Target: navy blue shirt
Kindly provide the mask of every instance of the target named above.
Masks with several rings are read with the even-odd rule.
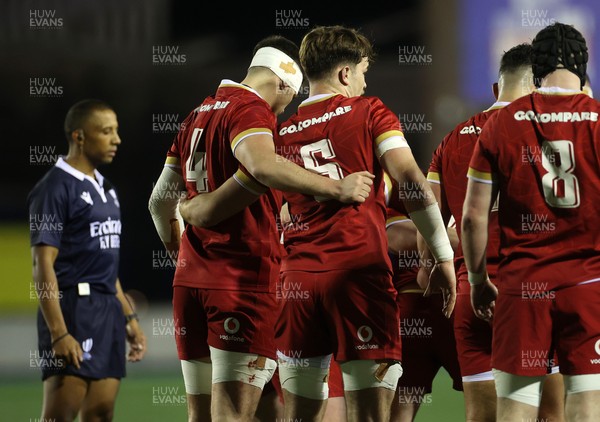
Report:
[[[118,276],[121,226],[119,202],[115,189],[97,170],[94,178],[86,175],[59,158],[55,166],[46,173],[29,194],[28,199],[31,246],[40,245],[48,245],[56,247],[59,251],[54,266],[60,290],[76,287],[78,283],[89,283],[92,290],[108,293],[116,293],[115,283]]]

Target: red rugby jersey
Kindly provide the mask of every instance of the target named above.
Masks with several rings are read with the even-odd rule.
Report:
[[[471,157],[481,130],[489,119],[495,112],[509,103],[496,103],[488,109],[476,114],[467,120],[458,124],[452,131],[447,134],[434,152],[427,177],[430,182],[440,184],[441,192],[441,207],[449,212],[455,218],[457,234],[460,242],[461,236],[461,225],[463,206],[467,188],[467,174]],[[497,203],[493,208],[490,217],[488,229],[487,268],[491,280],[495,282],[499,253],[500,231],[498,225]],[[467,282],[467,272],[460,244],[455,253],[455,266],[457,270],[457,280]]]
[[[597,211],[600,200],[600,156],[599,152],[600,128],[598,124],[599,103],[585,94],[548,87],[516,100],[495,114],[483,129],[470,163],[469,177],[484,183],[497,183],[499,190],[499,223],[501,231],[500,260],[498,271],[499,287],[509,294],[532,294],[600,279],[600,228]]]
[[[388,255],[385,227],[386,211],[384,193],[383,171],[377,157],[387,148],[408,147],[403,135],[398,117],[377,98],[364,96],[348,98],[341,95],[318,95],[305,100],[294,115],[280,125],[276,142],[287,158],[308,169],[334,179],[340,179],[353,172],[368,171],[376,176],[370,195],[363,204],[343,204],[339,202],[296,193],[285,193],[291,215],[299,229],[286,231],[284,238],[284,245],[287,253],[282,261],[282,270],[319,271],[350,269],[383,269],[391,272],[391,265]]]
[[[280,200],[271,191],[260,184],[244,169],[234,156],[235,148],[242,142],[252,142],[252,135],[258,133],[272,135],[276,127],[276,118],[267,102],[252,89],[229,80],[223,80],[214,95],[207,98],[187,116],[168,153],[165,165],[180,170],[185,181],[188,194],[191,198],[201,192],[213,191],[233,175],[243,186],[256,193],[264,192],[258,200],[239,213],[213,227],[205,229],[187,225],[183,234],[173,286],[234,290],[273,291],[278,276],[281,258],[276,216],[279,216]]]

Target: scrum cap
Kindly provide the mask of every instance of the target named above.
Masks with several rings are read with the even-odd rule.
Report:
[[[585,83],[585,79],[588,57],[588,51],[585,39],[580,32],[570,25],[557,22],[539,31],[532,42],[532,70],[536,87],[540,87],[542,79],[547,75],[557,69],[563,68],[568,70],[577,75],[580,79],[582,88]]]

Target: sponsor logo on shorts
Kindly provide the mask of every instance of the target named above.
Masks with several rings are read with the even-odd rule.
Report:
[[[230,317],[226,319],[224,323],[224,327],[225,331],[229,334],[234,334],[238,332],[240,327],[240,323],[237,319],[233,317]]]
[[[92,359],[92,356],[90,352],[93,346],[93,340],[92,338],[88,338],[82,342],[82,348],[84,352],[83,355],[83,360],[88,360]]]
[[[595,343],[594,348],[597,355],[600,355],[600,339],[598,339]],[[600,358],[593,358],[595,359],[590,359],[590,363],[593,364],[600,364]]]
[[[368,343],[373,339],[373,333],[372,328],[366,325],[363,325],[358,328],[357,332],[357,336],[360,341],[365,344],[355,346],[355,349],[359,350],[374,349],[378,349],[380,345]]]
[[[245,338],[240,337],[232,335],[235,334],[239,331],[240,327],[240,322],[236,318],[232,317],[228,317],[224,322],[224,329],[229,335],[220,335],[220,339],[227,341],[245,342]]]
[[[372,330],[369,326],[363,325],[357,330],[357,335],[360,340],[365,343],[371,340],[373,336],[373,334]]]

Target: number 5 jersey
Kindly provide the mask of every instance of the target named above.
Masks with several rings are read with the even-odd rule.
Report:
[[[342,95],[326,94],[311,97],[301,103],[296,113],[279,126],[278,134],[275,138],[278,151],[286,158],[311,171],[338,180],[354,172],[368,171],[376,176],[369,196],[365,202],[360,204],[344,204],[337,201],[296,193],[284,193],[284,198],[288,202],[291,222],[285,229],[283,236],[285,252],[281,270],[316,271],[366,269],[371,268],[392,271],[387,251],[387,240],[385,228],[386,212],[383,171],[378,158],[391,149],[409,146],[403,136],[398,118],[378,98],[362,96],[348,98]]]

